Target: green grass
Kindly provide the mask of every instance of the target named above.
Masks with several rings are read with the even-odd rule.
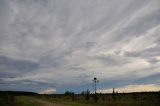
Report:
[[[76,103],[76,102],[66,102],[66,103],[63,103],[64,105],[67,105],[67,106],[96,106],[92,104],[83,104],[83,103]],[[97,106],[97,105],[96,105]]]
[[[18,96],[11,94],[1,94],[0,97],[0,106],[43,106],[47,104],[53,104],[51,103],[58,104],[62,104],[65,106],[160,106],[160,93],[158,92],[156,93],[146,93],[128,94],[116,94],[114,99],[113,96],[114,95],[98,95],[98,100],[96,103],[94,100],[93,95],[90,95],[90,99],[88,100],[87,101],[84,95],[74,95],[74,100],[72,94],[71,96],[67,95],[38,95],[22,96]],[[46,101],[48,102],[43,102]]]
[[[5,94],[4,95],[0,95],[0,106],[13,106],[14,102],[13,104],[14,100],[14,96],[13,95]]]
[[[15,97],[15,104],[14,102],[15,106],[40,106],[37,104],[33,103],[33,102],[30,97],[22,96],[19,96]]]
[[[57,103],[61,103],[67,106],[160,106],[160,94],[158,93],[139,93],[135,94],[116,94],[114,99],[113,96],[114,95],[98,95],[98,100],[96,104],[95,102],[92,95],[89,96],[91,96],[89,101],[86,100],[84,96],[79,95],[75,95],[74,101],[73,99],[72,101],[72,96],[58,95],[57,96],[53,95],[38,95],[36,98],[51,102]]]

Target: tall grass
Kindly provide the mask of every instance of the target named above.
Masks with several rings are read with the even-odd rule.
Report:
[[[7,94],[0,94],[0,106],[14,106],[14,96],[6,93]]]
[[[41,95],[37,95],[37,98],[45,100],[52,102],[60,102],[64,104],[66,104],[70,106],[160,106],[160,92],[144,92],[140,93],[124,93],[118,94],[120,93],[110,94],[97,94],[97,101],[95,101],[95,95],[92,94],[88,95],[74,94],[74,98],[73,100],[73,95]],[[89,96],[89,100],[88,97],[85,96]]]
[[[0,106],[40,106],[43,104],[38,104],[38,102],[33,101],[36,100],[42,100],[47,101],[53,103],[57,103],[57,104],[61,103],[67,106],[160,106],[160,92],[151,92],[133,93],[115,93],[114,95],[112,94],[97,94],[97,101],[95,101],[95,95],[93,94],[86,94],[66,94],[68,95],[62,94],[45,95],[31,94],[28,95],[24,94],[25,93],[19,95],[10,93],[1,93],[0,91]]]

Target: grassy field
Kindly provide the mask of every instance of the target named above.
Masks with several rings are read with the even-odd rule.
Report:
[[[74,95],[74,98],[71,94],[70,96],[68,95],[57,96],[53,95],[54,96],[48,95],[46,95],[39,97],[38,98],[49,101],[56,102],[60,102],[67,105],[72,106],[160,106],[160,93],[135,93],[131,94],[114,94],[116,95],[108,94],[102,94],[97,95],[98,100],[96,101],[95,102],[94,95],[90,95],[89,99],[86,99],[85,94],[84,96],[80,95]]]
[[[27,95],[22,93],[23,94],[4,93],[0,93],[0,106],[160,106],[160,92],[148,92],[143,93],[135,93],[117,94],[97,94],[95,99],[95,95],[90,94],[90,95],[72,94],[66,94],[68,95],[63,94],[45,95],[31,94]]]
[[[19,92],[21,93],[17,92],[0,92],[0,106],[39,106],[41,105],[37,105],[34,103],[32,103],[34,102],[30,99],[29,94],[30,96],[34,94],[32,93],[28,93],[27,91],[27,94],[24,92]],[[22,95],[26,95],[27,96],[20,96]]]
[[[32,99],[32,98],[24,96],[15,96],[14,106],[39,106],[39,105],[33,102]]]

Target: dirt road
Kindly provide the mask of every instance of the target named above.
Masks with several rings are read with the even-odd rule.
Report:
[[[38,99],[34,98],[33,97],[32,102],[38,105],[39,106],[66,106],[61,104],[45,101],[40,99]]]
[[[16,106],[66,106],[66,105],[58,103],[56,103],[51,101],[43,100],[38,98],[26,96],[16,96],[15,99],[15,103],[14,101],[15,105]]]

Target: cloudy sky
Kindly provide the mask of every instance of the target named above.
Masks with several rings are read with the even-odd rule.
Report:
[[[160,12],[160,0],[0,0],[0,90],[16,90],[40,92],[40,93],[47,92],[53,92],[62,93],[68,90],[76,92],[80,92],[89,88],[92,92],[92,80],[95,75],[99,80],[98,89],[107,92],[113,87],[123,91],[123,88],[129,91],[160,90]]]

